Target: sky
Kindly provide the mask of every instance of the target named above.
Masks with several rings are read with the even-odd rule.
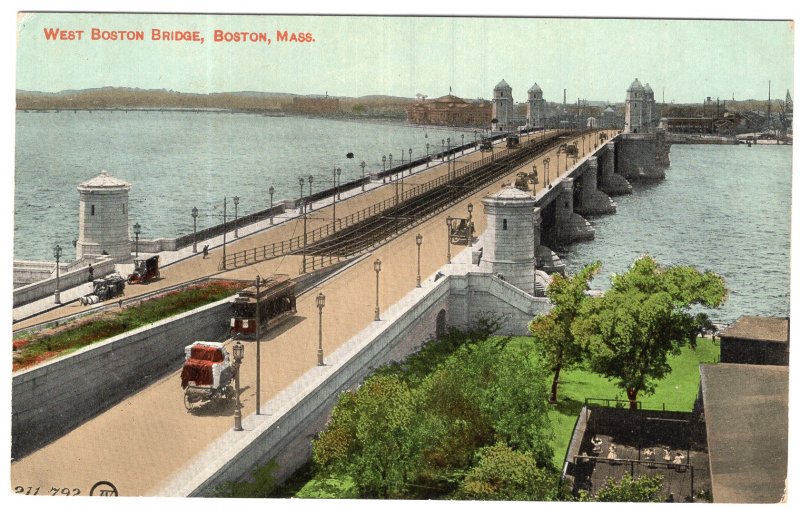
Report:
[[[515,101],[524,101],[534,81],[542,87],[546,100],[561,101],[566,88],[568,103],[580,99],[623,102],[626,89],[635,78],[652,86],[658,101],[701,102],[706,96],[723,99],[766,98],[770,80],[773,98],[782,97],[793,87],[793,27],[790,21],[738,20],[625,19],[419,16],[315,16],[82,13],[35,13],[17,17],[16,88],[46,92],[111,86],[163,89],[195,93],[249,91],[356,96],[379,94],[410,97],[420,93],[434,98],[451,92],[464,98],[491,98],[493,88],[502,78],[512,86]],[[92,41],[91,29],[143,31],[143,41]],[[198,32],[205,42],[151,41],[151,29]],[[272,42],[213,42],[214,31],[265,33]],[[46,29],[83,30],[82,40],[48,40],[44,34]],[[298,43],[277,42],[276,31],[310,33],[314,42]]]

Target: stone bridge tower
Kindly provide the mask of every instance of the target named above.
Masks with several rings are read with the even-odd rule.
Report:
[[[514,187],[507,187],[493,195],[482,199],[487,221],[486,231],[484,235],[484,250],[482,262],[486,264],[484,269],[496,275],[501,273],[504,280],[531,295],[535,295],[535,262],[536,242],[534,217],[535,201],[529,194]]]
[[[535,83],[528,91],[528,113],[527,118],[529,127],[544,127],[545,106],[545,102],[543,98],[543,92],[537,83]]]
[[[626,101],[625,126],[625,132],[642,132],[644,124],[644,114],[645,90],[637,77],[627,90]]]
[[[128,226],[128,195],[131,188],[131,184],[110,175],[104,170],[97,176],[78,186],[79,198],[79,235],[76,247],[76,258],[89,258],[107,254],[118,262],[128,262],[131,257],[131,244]]]
[[[512,88],[503,79],[495,87],[493,91],[493,107],[492,111],[493,119],[497,119],[497,124],[493,125],[493,129],[505,132],[510,131],[513,123],[513,105]]]

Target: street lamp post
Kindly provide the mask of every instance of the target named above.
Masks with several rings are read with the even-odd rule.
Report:
[[[366,164],[365,161],[361,160],[363,161],[360,164],[360,165],[362,169],[362,193],[365,189],[365,168]]]
[[[235,380],[235,401],[236,405],[234,415],[234,431],[243,431],[242,422],[241,405],[239,396],[240,388],[240,367],[243,359],[244,351],[244,345],[239,341],[236,342],[232,348],[233,352],[235,374],[234,372]]]
[[[269,190],[270,202],[270,209],[274,208],[273,207],[273,198],[274,192],[275,190],[273,186],[270,186]],[[270,224],[273,225],[274,223],[274,215],[270,213]]]
[[[420,264],[420,253],[423,237],[419,232],[416,236],[417,254],[418,254],[417,259],[417,268],[416,285],[417,289],[421,287]]]
[[[317,356],[317,366],[324,366],[323,357],[323,352],[322,339],[323,335],[322,328],[322,317],[323,309],[325,305],[325,296],[321,291],[316,298],[316,302],[319,312],[319,340]]]
[[[545,184],[549,185],[550,184],[549,171],[550,158],[546,157],[543,161],[546,182],[547,183],[543,182],[543,188]]]
[[[300,177],[299,179],[300,191],[300,201],[302,204],[303,200],[303,196],[304,198],[303,192],[305,180],[303,177]]]
[[[257,275],[255,283],[256,289],[256,311],[255,315],[256,325],[255,339],[256,343],[256,414],[260,416],[260,397],[261,393],[260,386],[260,365],[261,367],[260,358],[260,290],[261,280],[260,275]]]
[[[303,247],[302,264],[302,268],[301,273],[306,273],[306,262],[307,240],[307,217],[306,204],[304,200],[301,205],[302,206],[303,220]],[[334,225],[335,227],[335,220]]]
[[[477,148],[477,130],[474,130],[474,140],[475,148]]]
[[[533,183],[533,194],[535,198],[536,192],[536,185],[538,178],[537,164],[536,166],[535,163],[532,167],[532,172],[531,176],[532,176],[531,180]]]
[[[430,143],[426,143],[426,168],[429,167],[429,161],[430,163],[429,154]]]
[[[399,191],[398,193],[399,185],[399,177],[398,175],[394,175],[395,189],[396,194],[395,201],[395,205],[399,204]]]
[[[386,174],[385,176],[386,168],[386,161],[387,159],[385,153],[382,157],[383,169],[383,183],[386,183]]]
[[[234,225],[235,229],[234,236],[236,238],[238,238],[238,209],[239,199],[238,195],[233,197],[235,208],[235,214]]]
[[[338,184],[337,189],[338,199],[341,200],[341,172],[342,172],[341,168],[337,168],[336,170],[336,174],[338,179]]]
[[[313,193],[313,175],[309,175],[308,179],[309,187],[309,198],[314,194]],[[313,210],[313,204],[312,200],[309,199],[309,204],[309,209]]]
[[[227,241],[226,243],[227,225],[226,221],[227,219],[226,215],[227,207],[227,197],[224,197],[223,204],[223,255],[222,260],[223,270],[227,270],[226,261],[226,247]]]
[[[557,178],[559,177],[560,173],[560,152],[557,151]],[[566,156],[565,154],[565,158],[566,160]]]
[[[470,248],[473,244],[473,227],[472,220],[473,204],[468,202],[467,208],[469,216],[468,219],[468,245]]]
[[[450,246],[451,226],[451,217],[447,216],[446,220],[447,230],[447,235],[446,239],[447,243],[447,263],[450,264],[451,262],[451,250]]]
[[[408,153],[409,151],[409,163],[411,163],[412,159],[412,148],[409,148]],[[409,175],[412,173],[413,169],[413,167],[410,167],[409,170]]]
[[[393,166],[392,162],[393,158],[393,156],[390,152],[389,157],[389,169],[391,173],[391,171]]]
[[[141,232],[141,226],[138,222],[134,224],[133,229],[135,236],[135,256],[138,257],[138,242],[139,236]]]
[[[441,160],[444,161],[445,159],[445,141],[446,140],[442,139],[442,156]]]
[[[449,136],[447,139],[447,160],[448,176],[448,180],[450,180],[450,166],[451,154],[450,156],[451,140]]]
[[[337,180],[336,176],[337,172],[336,171],[337,169],[334,165],[333,172],[333,176],[334,190],[333,199],[332,216],[333,214],[332,223],[332,230],[335,234],[336,228],[336,195],[338,190],[337,187]]]
[[[374,263],[374,268],[376,275],[376,297],[375,318],[375,322],[380,320],[379,293],[379,275],[381,268],[381,263],[380,259],[376,259]]]
[[[464,133],[461,134],[462,142],[462,156],[464,153]]]
[[[60,295],[60,286],[59,288],[60,280],[60,258],[63,251],[60,245],[56,244],[53,251],[56,262],[56,288],[54,294],[54,304],[61,304]]]
[[[198,211],[197,207],[193,207],[191,213],[193,220],[193,252],[197,254],[197,240],[196,236],[197,230],[197,223]]]

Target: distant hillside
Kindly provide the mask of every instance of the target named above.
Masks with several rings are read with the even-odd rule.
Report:
[[[16,97],[17,110],[84,109],[217,109],[261,112],[293,112],[293,99],[300,96],[296,94],[246,91],[226,93],[198,94],[178,92],[170,90],[150,90],[135,88],[111,87],[82,90],[67,90],[55,93],[17,90]],[[392,117],[405,118],[405,107],[414,99],[379,95],[359,97],[339,97],[339,115]]]

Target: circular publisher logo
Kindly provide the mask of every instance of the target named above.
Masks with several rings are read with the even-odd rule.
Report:
[[[99,481],[93,485],[89,493],[90,496],[118,496],[118,492],[116,487],[111,483],[107,481]]]

